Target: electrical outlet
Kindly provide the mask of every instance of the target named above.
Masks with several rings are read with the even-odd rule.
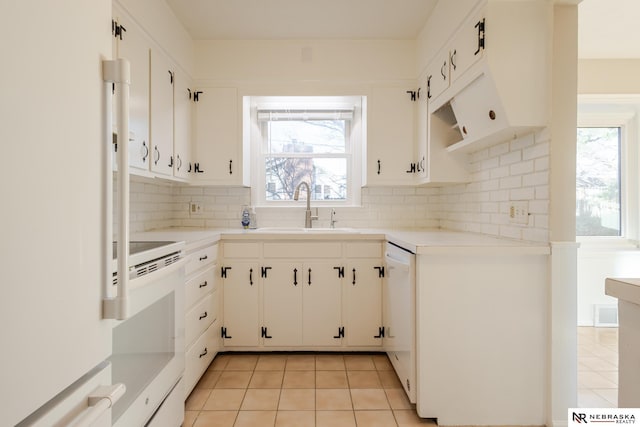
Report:
[[[529,221],[528,201],[511,201],[509,207],[509,223],[528,225]]]
[[[189,203],[189,212],[190,216],[199,215],[203,214],[202,213],[202,206],[201,202],[199,202],[193,201]]]

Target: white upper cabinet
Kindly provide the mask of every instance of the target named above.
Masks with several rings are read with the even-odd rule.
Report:
[[[151,172],[172,177],[174,160],[173,153],[173,133],[174,129],[173,120],[174,105],[173,101],[174,91],[175,67],[166,56],[157,50],[151,50],[151,99]]]
[[[179,70],[176,70],[174,84],[174,153],[173,172],[175,177],[188,180],[193,169],[192,160],[192,122],[193,98],[192,85],[187,75]]]
[[[372,186],[381,185],[413,185],[416,169],[416,161],[414,153],[414,118],[415,102],[411,100],[411,94],[406,92],[415,90],[415,82],[402,85],[382,86],[373,87],[370,96],[367,101],[367,128],[366,181],[364,185]]]
[[[550,4],[541,0],[528,0],[515,2],[502,0],[484,0],[479,6],[452,36],[446,47],[437,55],[429,66],[431,97],[429,107],[430,115],[430,137],[442,142],[448,152],[471,152],[491,144],[542,128],[548,124],[548,68],[551,55],[549,39],[550,29]],[[442,65],[442,57],[446,52],[449,65],[448,85],[441,92],[439,86],[434,86],[435,69]]]
[[[149,136],[149,61],[150,43],[139,28],[125,14],[115,9],[112,27],[114,38],[114,57],[128,59],[130,63],[131,75],[130,93],[129,154],[129,164],[132,173],[139,174],[149,171],[150,161]],[[114,123],[114,130],[117,134],[117,123]]]
[[[236,88],[222,87],[206,87],[195,90],[195,141],[193,161],[194,167],[194,182],[201,185],[248,185],[243,168],[243,143],[240,129],[241,123],[241,116],[238,99],[238,93]]]
[[[433,185],[462,183],[468,181],[469,177],[467,170],[467,160],[465,156],[458,153],[447,153],[447,142],[450,138],[450,134],[454,132],[454,139],[458,129],[451,129],[450,120],[444,120],[438,115],[430,113],[430,101],[428,97],[428,90],[424,90],[428,85],[428,75],[425,74],[419,78],[419,87],[424,95],[418,99],[416,109],[416,128],[417,160],[418,164],[417,171],[417,183]],[[450,110],[446,112],[452,114]]]
[[[461,27],[455,35],[449,46],[449,62],[450,82],[454,82],[477,61],[483,56],[485,49],[485,26],[484,9],[474,13]]]

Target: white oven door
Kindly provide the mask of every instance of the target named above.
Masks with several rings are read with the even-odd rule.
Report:
[[[131,279],[130,284],[130,308],[131,316],[126,320],[117,322],[113,329],[113,353],[111,358],[114,383],[125,383],[126,393],[113,408],[113,425],[125,427],[146,425],[182,377],[184,370],[184,261],[180,261],[172,265],[138,279]],[[179,426],[184,416],[183,409],[172,415],[179,421],[174,425]]]

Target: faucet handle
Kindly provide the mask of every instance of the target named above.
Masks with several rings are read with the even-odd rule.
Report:
[[[311,218],[313,220],[318,220],[319,216],[318,213],[318,209],[316,206],[315,211],[315,215],[312,215]]]

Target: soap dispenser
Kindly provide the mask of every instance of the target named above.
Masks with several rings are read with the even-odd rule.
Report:
[[[242,210],[242,214],[241,223],[244,229],[248,229],[250,224],[250,216],[249,209],[247,206],[243,206]]]

